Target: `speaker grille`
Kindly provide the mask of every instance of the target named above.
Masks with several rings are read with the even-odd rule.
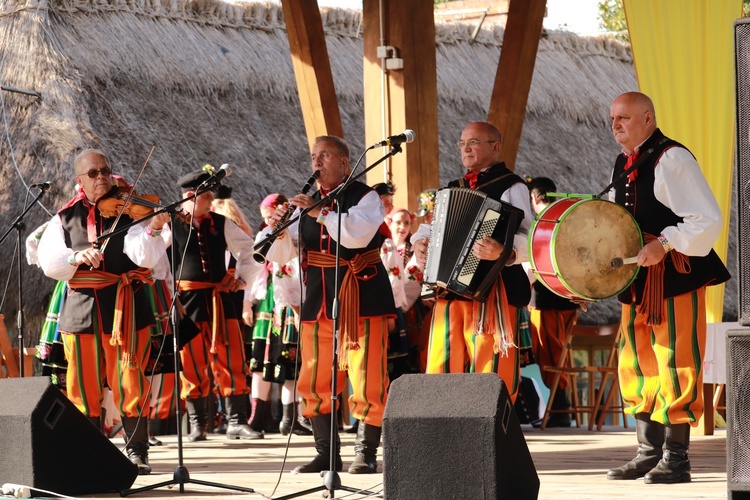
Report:
[[[750,427],[747,423],[750,415],[750,362],[750,329],[742,330],[728,330],[726,342],[727,356],[727,453],[727,477],[729,489],[750,490]]]
[[[739,306],[738,314],[740,323],[745,326],[750,326],[750,294],[748,290],[750,286],[750,233],[750,56],[750,19],[740,19],[735,22],[736,75],[737,125],[737,168],[738,182],[737,186],[738,216],[738,275],[740,279],[738,288]]]

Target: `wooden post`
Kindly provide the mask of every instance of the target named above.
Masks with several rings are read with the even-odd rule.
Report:
[[[367,145],[374,144],[389,136],[399,134],[408,129],[414,130],[416,135],[414,142],[402,146],[403,152],[393,157],[385,167],[375,169],[368,174],[367,180],[370,185],[389,180],[397,187],[393,205],[416,211],[419,193],[425,189],[439,187],[438,125],[437,120],[437,86],[434,19],[434,5],[432,0],[363,0],[365,133]],[[369,165],[388,152],[387,148],[376,148],[366,156]]]
[[[282,0],[282,4],[300,101],[308,142],[312,148],[315,137],[323,135],[332,135],[343,137],[343,128],[332,76],[320,11],[316,1]]]
[[[513,171],[518,151],[526,108],[546,6],[546,0],[511,0],[500,59],[496,75],[488,116],[488,121],[496,125],[500,131],[502,138],[500,157],[505,163]]]

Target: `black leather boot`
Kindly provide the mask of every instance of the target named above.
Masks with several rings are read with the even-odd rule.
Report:
[[[355,457],[347,472],[351,474],[373,474],[377,472],[377,452],[380,442],[382,427],[370,425],[363,422],[359,422],[355,443]]]
[[[332,417],[331,414],[312,416],[311,421],[317,455],[309,463],[296,467],[292,472],[293,474],[308,473],[315,473],[330,470],[331,436],[330,437]],[[340,454],[340,441],[338,431],[334,437],[335,468],[337,472],[342,471],[343,465]]]
[[[207,398],[203,397],[199,398],[186,400],[186,406],[191,429],[190,435],[189,433],[186,439],[190,442],[203,441],[207,439],[207,434],[206,430],[207,426],[207,416],[206,412],[207,408]]]
[[[295,403],[283,404],[283,412],[281,420],[279,424],[279,432],[284,436],[294,433],[296,435],[312,435],[312,431],[302,426],[299,420],[295,414]]]
[[[125,433],[127,442],[126,447],[127,455],[131,462],[137,466],[139,475],[146,475],[151,473],[151,468],[148,463],[148,417],[122,417],[123,429]]]
[[[227,426],[226,437],[229,439],[259,439],[263,438],[263,434],[255,431],[247,424],[249,416],[249,395],[245,394],[238,394],[225,397],[224,401],[227,414]]]
[[[669,484],[691,482],[691,467],[688,455],[690,432],[690,424],[685,424],[675,424],[666,426],[663,456],[656,466],[645,475],[644,482],[648,484]]]
[[[628,480],[643,477],[656,466],[662,455],[662,449],[665,438],[665,428],[663,424],[651,420],[649,413],[639,413],[635,415],[636,421],[636,431],[639,444],[637,455],[633,460],[620,467],[609,470],[607,474],[607,479],[622,480]]]

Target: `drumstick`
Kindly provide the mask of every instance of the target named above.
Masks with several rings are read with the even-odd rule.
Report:
[[[624,265],[637,263],[639,257],[635,256],[622,259],[624,258],[618,257],[611,259],[611,269],[618,269]]]

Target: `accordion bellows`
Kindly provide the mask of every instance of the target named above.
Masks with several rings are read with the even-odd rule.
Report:
[[[448,290],[463,297],[485,302],[491,287],[513,251],[513,238],[523,219],[524,211],[508,203],[492,199],[482,192],[465,188],[445,188],[438,191],[435,202],[435,207],[424,274],[424,283]],[[503,244],[505,248],[498,260],[494,261],[476,259],[471,250],[474,243],[487,235]]]

